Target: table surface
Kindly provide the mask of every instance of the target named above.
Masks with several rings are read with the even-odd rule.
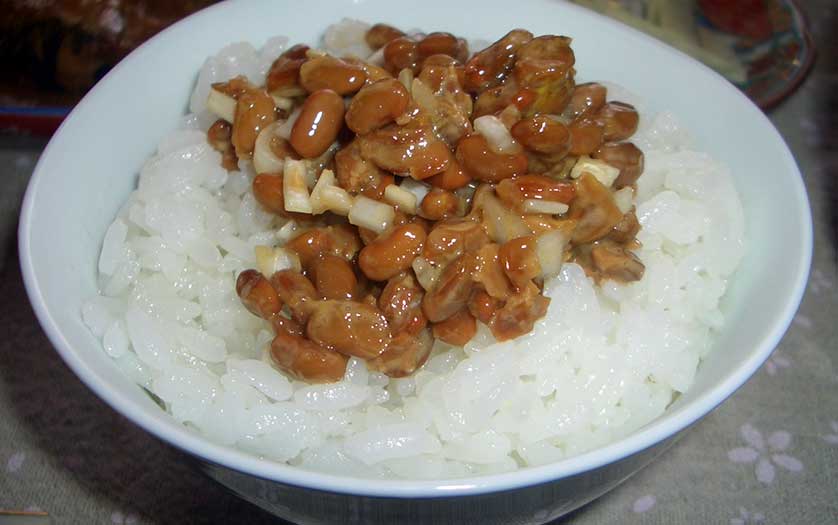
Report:
[[[703,420],[660,459],[610,493],[559,522],[576,524],[645,523],[838,523],[838,350],[835,315],[838,310],[838,205],[838,130],[838,5],[831,0],[806,2],[820,55],[813,71],[797,93],[769,114],[797,158],[809,192],[814,216],[815,247],[811,277],[801,308],[780,346],[757,374],[730,399]],[[86,389],[58,357],[34,318],[23,288],[14,245],[14,218],[20,195],[44,142],[31,137],[0,137],[0,306],[0,363],[0,509],[46,510],[54,523],[115,524],[220,523],[274,524],[283,522],[242,501],[192,468],[181,455],[124,419]]]

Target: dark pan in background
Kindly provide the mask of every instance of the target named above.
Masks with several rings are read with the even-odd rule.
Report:
[[[174,2],[163,0],[124,1],[68,0],[46,3],[29,0],[11,0],[0,16],[0,92],[0,130],[44,136],[52,134],[73,106],[95,82],[123,57],[144,41],[172,23],[217,1],[213,0],[189,0]],[[732,81],[763,109],[769,109],[791,94],[806,76],[814,61],[815,50],[806,19],[796,2],[776,0],[572,0],[657,37],[705,62]]]

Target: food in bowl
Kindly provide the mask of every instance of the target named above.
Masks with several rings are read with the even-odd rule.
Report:
[[[689,147],[689,138],[670,114],[638,111],[643,101],[603,83],[576,84],[569,38],[513,31],[488,48],[469,57],[466,42],[446,33],[405,35],[395,28],[346,20],[327,30],[323,52],[271,39],[260,54],[247,44],[234,44],[206,61],[181,128],[166,138],[142,169],[137,187],[105,235],[99,263],[102,294],[83,305],[83,318],[126,374],[153,394],[178,421],[216,441],[303,468],[375,477],[440,478],[493,473],[552,462],[613,441],[655,419],[690,383],[715,330],[724,322],[717,305],[744,251],[742,207],[725,167]]]
[[[627,139],[636,131],[639,115],[631,105],[606,100],[607,89],[597,82],[575,86],[570,38],[515,30],[469,59],[467,42],[448,33],[432,33],[413,40],[393,27],[378,24],[366,31],[365,41],[380,50],[381,65],[323,54],[300,44],[289,48],[270,66],[264,86],[255,86],[242,76],[212,86],[207,102],[218,118],[207,133],[227,169],[238,169],[239,160],[253,160],[252,194],[263,208],[281,217],[290,232],[281,247],[256,247],[257,269],[248,269],[238,275],[236,291],[249,311],[271,323],[276,336],[271,344],[272,362],[288,375],[307,382],[337,382],[344,378],[349,357],[364,360],[368,368],[394,378],[409,376],[425,363],[436,340],[462,348],[476,335],[478,321],[486,325],[497,342],[527,334],[548,309],[549,299],[542,294],[544,280],[557,275],[565,258],[580,264],[597,280],[637,281],[646,269],[632,252],[640,226],[631,204],[634,185],[643,168],[643,153]]]

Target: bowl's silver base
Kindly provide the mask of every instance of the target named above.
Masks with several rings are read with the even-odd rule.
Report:
[[[227,487],[241,497],[284,519],[300,525],[352,524],[389,525],[393,524],[466,525],[542,525],[571,512],[611,490],[637,472],[670,447],[683,432],[634,455],[592,471],[542,484],[506,491],[471,496],[409,499],[360,496],[327,492],[293,486],[274,481],[265,480],[212,464],[203,463],[202,468],[211,477]]]

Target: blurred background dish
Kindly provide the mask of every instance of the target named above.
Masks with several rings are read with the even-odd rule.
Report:
[[[47,2],[32,0],[11,0],[3,3],[3,9],[0,13],[0,60],[4,67],[0,69],[0,129],[48,135],[54,131],[76,102],[114,65],[137,46],[172,23],[216,1],[212,0],[185,0],[174,2],[159,0],[128,1],[66,0]]]
[[[790,94],[806,76],[814,60],[815,50],[805,17],[794,1],[768,0],[572,0],[578,4],[590,8],[660,39],[708,65],[740,88],[761,108],[767,109],[777,104]]]
[[[140,44],[168,25],[218,0],[186,0],[179,2],[156,0],[131,1],[67,0],[40,2],[32,0],[10,0],[0,15],[0,59],[5,67],[0,70],[0,130],[50,136],[78,100],[117,62]],[[707,64],[733,82],[764,110],[776,105],[797,87],[811,67],[815,53],[805,18],[795,2],[774,0],[570,0],[595,10],[654,36]]]

